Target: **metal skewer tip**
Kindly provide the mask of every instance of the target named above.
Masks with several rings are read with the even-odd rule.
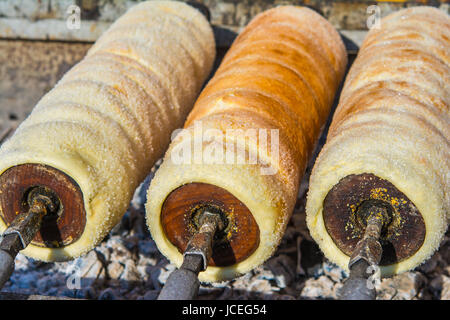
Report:
[[[36,187],[29,192],[28,199],[29,210],[27,212],[19,214],[5,231],[2,236],[0,244],[0,290],[4,285],[8,281],[14,270],[14,260],[20,250],[25,249],[31,242],[36,234],[40,229],[44,217],[47,213],[56,211],[57,207],[55,203],[55,198],[46,191],[38,187]]]
[[[202,271],[206,270],[213,251],[214,237],[216,233],[224,228],[224,224],[219,213],[212,213],[206,210],[201,215],[199,219],[200,226],[198,231],[193,236],[189,242],[186,250],[183,255],[183,262],[180,268],[172,273],[168,278],[157,300],[191,300],[197,297],[200,284],[198,278],[198,274]]]
[[[376,206],[371,206],[368,208],[363,208],[362,212],[358,212],[365,223],[366,227],[363,238],[357,244],[350,259],[349,264],[350,275],[339,293],[339,300],[376,300],[376,291],[371,277],[377,277],[378,264],[380,263],[382,252],[382,247],[379,241],[383,227],[390,223],[390,218],[385,208]]]

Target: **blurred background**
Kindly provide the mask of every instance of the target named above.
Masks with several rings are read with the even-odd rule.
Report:
[[[7,125],[5,121],[22,120],[37,102],[69,68],[83,57],[91,45],[111,23],[139,1],[125,0],[0,0],[0,133]],[[287,1],[269,0],[242,1],[230,0],[198,0],[210,9],[211,22],[216,28],[216,35],[219,51],[227,48],[233,39],[231,32],[238,32],[257,14],[274,6],[286,4],[304,5],[314,9],[323,15],[345,36],[353,40],[356,45],[363,39],[370,16],[384,16],[401,8],[419,5],[435,6],[448,13],[450,5],[449,0],[439,1],[430,0],[408,1],[403,0],[391,1],[375,1],[353,0],[336,1],[316,0],[291,0]]]

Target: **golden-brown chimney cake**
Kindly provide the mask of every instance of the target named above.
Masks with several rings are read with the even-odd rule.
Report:
[[[344,45],[339,35],[328,21],[310,9],[292,6],[282,6],[264,12],[255,17],[236,39],[214,76],[202,92],[187,120],[184,130],[175,138],[166,154],[162,165],[157,172],[148,192],[147,220],[152,236],[162,253],[179,266],[182,261],[182,254],[194,229],[190,222],[199,208],[207,207],[211,210],[219,210],[228,217],[228,227],[215,248],[207,269],[198,276],[204,281],[222,281],[246,272],[261,264],[271,256],[280,241],[295,204],[300,180],[330,110],[334,96],[345,71],[347,57]]]

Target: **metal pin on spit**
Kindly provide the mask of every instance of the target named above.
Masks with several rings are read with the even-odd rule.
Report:
[[[207,269],[208,262],[211,257],[213,249],[214,237],[216,233],[224,228],[224,224],[220,214],[204,211],[199,219],[200,226],[198,232],[193,235],[183,255],[183,262],[180,268],[172,273],[167,280],[157,300],[191,300],[197,297],[200,284],[198,277],[199,272]]]
[[[36,187],[29,192],[27,201],[29,208],[28,212],[21,213],[17,216],[8,228],[4,231],[0,244],[0,290],[8,280],[14,270],[14,260],[18,253],[29,245],[36,234],[40,230],[44,216],[52,212],[56,212],[58,206],[53,195],[44,188]]]
[[[350,275],[340,291],[339,300],[376,300],[376,291],[373,283],[371,277],[374,277],[382,256],[382,247],[380,243],[381,232],[385,226],[389,224],[391,219],[385,207],[371,206],[359,209],[357,213],[366,226],[364,234],[360,241],[357,244],[350,259],[349,264]]]

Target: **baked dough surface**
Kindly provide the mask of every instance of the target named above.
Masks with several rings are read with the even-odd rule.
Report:
[[[29,117],[22,123],[13,136],[0,148],[0,174],[11,167],[26,163],[37,163],[51,166],[69,175],[81,187],[87,217],[85,229],[78,240],[62,248],[45,248],[29,245],[23,252],[26,256],[45,261],[61,261],[78,257],[96,246],[120,220],[128,206],[134,191],[169,145],[171,132],[182,125],[212,67],[215,56],[215,41],[211,26],[199,11],[181,2],[167,1],[147,1],[134,6],[111,27],[92,47],[85,58],[68,72],[49,93],[40,100]],[[4,222],[0,219],[0,232],[6,229]]]
[[[329,113],[334,96],[345,70],[347,59],[345,48],[339,35],[325,19],[313,11],[306,8],[290,6],[282,6],[267,11],[255,17],[236,39],[215,75],[202,92],[185,124],[185,130],[175,138],[165,156],[162,166],[158,169],[149,189],[146,206],[148,223],[152,236],[161,252],[171,261],[180,266],[182,262],[182,253],[166,238],[160,219],[162,205],[169,194],[182,185],[194,182],[206,183],[218,186],[230,192],[250,210],[258,225],[260,232],[260,245],[247,259],[227,267],[208,267],[205,272],[200,273],[200,280],[210,282],[230,279],[249,271],[262,263],[271,256],[279,243],[294,207],[298,191],[298,185],[314,146]],[[252,139],[244,134],[253,129],[258,133],[262,129],[266,130],[268,139]],[[200,162],[194,148],[190,148],[197,136],[200,140],[203,158]],[[224,149],[223,158],[210,157],[208,150]],[[193,160],[180,164],[177,159],[179,150],[186,150],[185,158]],[[246,159],[259,159],[253,163],[246,161],[240,164],[235,157],[239,154],[245,154]],[[272,141],[275,145],[277,133],[279,150],[272,153]],[[227,163],[225,149],[234,160]],[[195,128],[201,124],[203,138]],[[277,132],[272,135],[272,129]]]
[[[426,228],[425,240],[422,246],[414,255],[396,264],[381,267],[382,275],[386,276],[403,272],[414,268],[430,257],[438,247],[448,225],[450,209],[450,140],[450,17],[440,10],[429,7],[416,7],[399,11],[381,20],[381,30],[374,29],[369,32],[346,79],[339,104],[334,115],[326,143],[317,159],[311,175],[306,209],[308,229],[328,259],[346,269],[349,259],[334,243],[325,228],[322,213],[324,199],[332,187],[349,174],[371,173],[390,182],[410,199],[422,214]]]

